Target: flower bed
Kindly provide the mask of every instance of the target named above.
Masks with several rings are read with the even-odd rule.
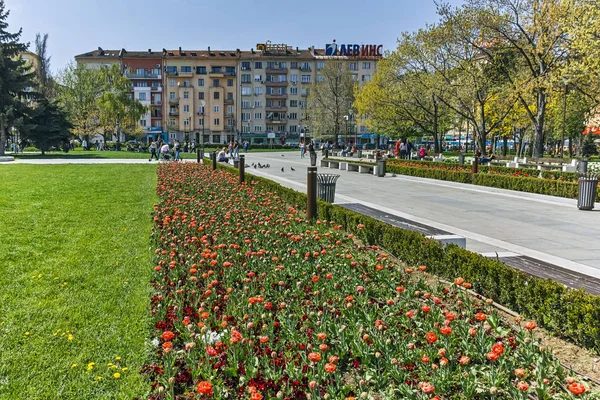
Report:
[[[547,350],[536,343],[528,329],[535,329],[535,323],[525,324],[525,329],[512,330],[504,325],[486,300],[471,298],[461,288],[471,286],[460,277],[451,285],[435,283],[424,274],[425,267],[406,269],[394,263],[377,246],[365,247],[337,223],[307,224],[296,202],[304,196],[291,191],[279,192],[274,184],[251,178],[252,184],[238,186],[237,177],[221,169],[217,172],[192,164],[166,164],[159,166],[158,203],[155,208],[155,277],[151,309],[154,317],[158,346],[155,363],[146,369],[154,381],[151,399],[244,398],[258,400],[263,398],[314,399],[390,398],[423,399],[525,398],[530,393],[542,398],[591,398],[590,389],[572,379]],[[358,223],[353,227],[362,238],[370,235],[368,227]]]

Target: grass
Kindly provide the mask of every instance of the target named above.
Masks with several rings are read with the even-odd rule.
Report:
[[[48,152],[43,156],[39,153],[28,153],[8,154],[20,159],[45,159],[68,158],[93,159],[93,158],[106,159],[149,159],[149,152],[144,152],[140,153],[127,151],[85,151],[78,149],[66,153],[62,152]],[[251,149],[248,151],[252,153],[265,152],[297,151],[298,149],[294,147],[287,149]],[[184,159],[196,159],[196,153],[183,153],[182,151],[181,156]],[[217,148],[210,148],[206,147],[205,152],[213,151]],[[244,154],[242,150],[239,154]]]
[[[129,399],[147,394],[148,383],[138,371],[150,356],[151,321],[148,311],[151,273],[149,239],[152,223],[150,214],[155,201],[156,165],[11,165],[0,168],[0,399]]]

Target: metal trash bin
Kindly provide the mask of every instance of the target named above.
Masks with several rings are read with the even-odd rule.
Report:
[[[382,159],[377,161],[377,176],[380,177],[385,177],[386,167],[386,160]]]
[[[464,165],[465,158],[465,154],[463,153],[459,153],[458,157],[458,161],[460,165]]]
[[[309,152],[310,158],[310,162],[311,166],[316,166],[317,159],[317,155],[315,151],[311,151],[313,152]]]
[[[318,198],[330,203],[334,203],[336,185],[337,179],[341,176],[334,174],[317,174],[317,194]]]
[[[594,174],[580,174],[578,182],[578,198],[577,207],[581,210],[594,210],[594,204],[597,192],[598,180],[598,175]]]
[[[583,174],[587,173],[588,163],[588,161],[586,160],[579,160],[578,165],[578,172]]]

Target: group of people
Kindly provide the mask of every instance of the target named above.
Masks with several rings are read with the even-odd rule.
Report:
[[[167,161],[172,158],[176,161],[181,161],[182,159],[180,155],[181,151],[181,147],[180,143],[176,138],[173,144],[173,148],[171,149],[168,143],[164,143],[161,137],[157,140],[153,139],[149,147],[150,155],[150,161],[155,158],[157,161],[161,159]]]
[[[245,153],[247,152],[249,147],[249,142],[245,140],[241,146],[237,139],[230,141],[228,147],[223,147],[221,151],[217,155],[217,162],[224,162],[229,163],[230,159],[237,160],[239,159],[239,155],[240,147],[242,147]]]
[[[310,154],[315,153],[315,144],[313,140],[311,139],[306,145],[304,139],[302,139],[299,144],[301,159],[305,158],[305,156],[307,152]]]

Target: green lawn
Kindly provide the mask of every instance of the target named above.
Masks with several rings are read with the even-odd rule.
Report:
[[[139,373],[140,367],[149,360],[151,349],[149,345],[151,330],[149,303],[151,273],[149,239],[152,227],[151,212],[155,200],[156,165],[0,165],[0,399],[129,399],[147,394],[148,384]]]
[[[79,149],[66,153],[62,152],[48,152],[43,156],[39,153],[27,153],[9,154],[21,159],[28,159],[33,158],[37,159],[44,158],[106,158],[129,159],[145,159],[149,158],[149,152],[144,152],[140,153],[136,152],[122,151],[84,151]],[[287,149],[251,149],[248,151],[252,153],[263,152],[271,152],[294,151],[299,150],[295,147]],[[185,159],[196,159],[196,153],[183,153],[182,151],[181,156]],[[217,149],[215,148],[206,148],[204,152],[214,151]],[[242,150],[239,154],[244,154]]]

